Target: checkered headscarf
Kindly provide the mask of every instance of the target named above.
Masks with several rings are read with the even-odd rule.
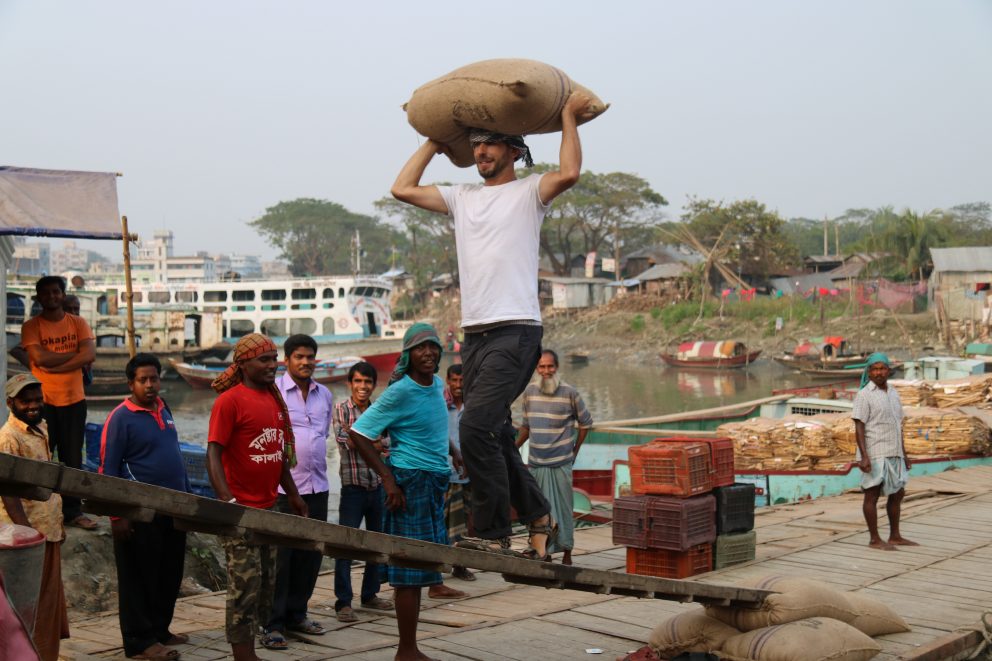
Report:
[[[503,143],[518,150],[520,154],[515,160],[523,159],[526,167],[533,167],[534,164],[529,147],[525,143],[522,136],[514,135],[508,135],[481,129],[472,129],[469,134],[469,140],[472,145],[483,143]]]
[[[252,333],[243,337],[236,343],[233,353],[234,360],[228,368],[211,383],[212,388],[219,394],[243,382],[242,365],[246,362],[268,352],[279,350],[271,339],[264,335],[257,333]],[[295,450],[295,439],[287,406],[276,384],[269,384],[268,390],[278,404],[283,416],[285,444],[284,448],[290,467],[295,467],[297,460]]]

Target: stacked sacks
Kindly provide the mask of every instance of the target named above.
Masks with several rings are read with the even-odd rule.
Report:
[[[575,91],[588,96],[593,117],[579,119],[581,124],[604,112],[608,107],[593,92],[572,81],[562,70],[537,61],[522,59],[493,59],[474,63],[455,70],[418,88],[404,107],[409,122],[420,134],[446,145],[449,157],[456,166],[467,167],[475,164],[468,138],[469,129],[476,128],[514,135],[557,132],[561,130],[561,113],[568,96]]]
[[[654,629],[649,639],[650,648],[662,659],[690,652],[717,653],[721,659],[737,661],[817,661],[822,660],[859,661],[873,658],[881,649],[870,636],[909,631],[907,624],[885,604],[861,594],[841,592],[817,581],[779,576],[771,576],[747,582],[745,586],[776,591],[759,609],[737,609],[711,606],[682,613],[665,620]]]
[[[868,636],[840,621],[829,618],[810,618],[741,634],[726,640],[720,652],[720,658],[729,661],[867,661],[877,655],[881,650],[880,646]]]

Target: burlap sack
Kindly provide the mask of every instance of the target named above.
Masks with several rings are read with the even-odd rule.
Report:
[[[856,616],[849,624],[867,635],[872,637],[880,635],[910,631],[908,624],[888,606],[881,601],[860,593],[844,593]]]
[[[830,618],[810,618],[791,623],[760,629],[732,637],[725,642],[720,652],[721,659],[732,661],[867,661],[879,653],[881,648],[875,641],[849,625]]]
[[[702,609],[695,609],[671,617],[656,626],[649,638],[649,645],[659,653],[662,658],[670,658],[685,652],[707,652],[720,649],[725,640],[740,633],[738,630],[706,615]]]
[[[474,163],[471,146],[468,142],[468,128],[480,128],[506,134],[521,135],[561,131],[560,115],[566,99],[574,91],[590,96],[593,110],[597,116],[609,108],[594,93],[573,81],[561,70],[538,61],[521,59],[496,59],[478,62],[455,70],[418,88],[404,107],[409,123],[421,134],[445,145],[450,149],[450,158],[457,167],[468,167]]]
[[[742,631],[750,631],[764,627],[792,622],[807,618],[820,617],[832,618],[844,622],[851,622],[857,615],[848,600],[846,594],[817,581],[781,576],[770,576],[745,582],[742,587],[752,587],[777,592],[766,599],[760,607],[754,609],[707,606],[705,611],[708,615]]]

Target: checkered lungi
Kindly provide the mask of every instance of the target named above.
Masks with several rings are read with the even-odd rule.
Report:
[[[423,470],[405,469],[393,467],[392,472],[398,486],[403,490],[406,502],[406,510],[385,511],[383,533],[441,544],[447,544],[447,533],[444,514],[444,502],[449,479],[449,473],[437,473]],[[442,584],[441,573],[415,569],[397,567],[390,565],[388,569],[388,583],[395,587],[419,587]]]

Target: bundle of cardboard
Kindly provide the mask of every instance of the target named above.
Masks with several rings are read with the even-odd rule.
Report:
[[[989,436],[989,428],[979,419],[969,416],[955,409],[947,409],[927,407],[904,408],[903,436],[906,452],[911,456],[938,456],[960,454],[975,454],[988,455],[992,453]]]
[[[889,379],[887,384],[894,387],[897,392],[904,407],[927,406],[933,406],[933,388],[929,382],[922,380]]]
[[[932,384],[934,405],[939,408],[947,408],[974,405],[992,400],[992,374],[971,375],[963,378],[939,381]]]
[[[717,429],[718,434],[733,439],[735,447],[735,466],[737,470],[831,470],[853,460],[853,452],[843,452],[837,445],[831,427],[822,421],[803,416],[788,416],[782,419],[754,418],[740,422],[726,423]]]
[[[854,421],[849,413],[832,413],[813,416],[790,416],[780,419],[757,418],[721,425],[716,433],[733,439],[735,447],[735,467],[739,470],[840,470],[848,463],[854,461],[857,448]],[[933,457],[966,454],[991,455],[990,428],[979,419],[955,409],[940,409],[932,407],[905,407],[904,413],[903,435],[906,451],[911,457]]]

